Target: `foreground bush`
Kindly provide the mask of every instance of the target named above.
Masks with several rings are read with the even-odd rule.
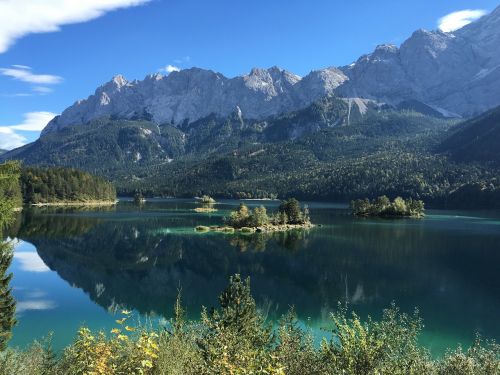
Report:
[[[290,374],[294,375],[319,374],[374,375],[378,374],[481,375],[500,375],[500,346],[492,342],[483,342],[478,338],[473,346],[465,351],[460,348],[449,352],[441,359],[433,361],[427,351],[416,343],[422,328],[422,322],[417,312],[412,315],[403,314],[393,305],[385,311],[380,322],[369,318],[365,321],[341,307],[331,315],[332,339],[323,339],[321,345],[315,345],[311,332],[301,327],[293,310],[284,316],[276,329],[272,329],[259,312],[251,295],[249,279],[243,280],[235,274],[219,298],[219,309],[203,309],[200,322],[190,322],[185,320],[180,298],[176,301],[173,318],[165,329],[132,326],[129,311],[122,311],[122,316],[117,321],[117,327],[107,334],[103,332],[94,333],[86,328],[80,328],[73,344],[56,356],[50,346],[50,340],[35,343],[25,350],[9,349],[0,354],[0,374],[38,374],[223,374]]]

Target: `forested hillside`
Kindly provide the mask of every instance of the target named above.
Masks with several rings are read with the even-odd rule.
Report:
[[[0,223],[3,217],[7,216],[14,209],[22,206],[22,198],[19,179],[21,174],[21,167],[19,162],[9,162],[0,164]]]
[[[28,167],[22,169],[21,180],[21,189],[24,202],[33,204],[42,203],[68,202],[107,201],[114,201],[116,198],[116,192],[114,186],[109,182],[100,177],[92,176],[91,174],[74,169],[62,168],[38,168]]]
[[[304,199],[338,200],[347,201],[354,198],[371,197],[387,194],[393,198],[399,195],[421,199],[435,206],[493,205],[499,190],[498,169],[479,163],[466,163],[455,161],[432,150],[448,135],[447,130],[456,126],[454,121],[438,119],[413,112],[375,112],[348,126],[327,127],[295,139],[282,142],[247,144],[230,153],[211,155],[202,161],[188,160],[146,168],[134,177],[118,181],[118,189],[126,194],[130,189],[143,187],[148,194],[183,195],[198,195],[203,193],[227,197],[260,198],[276,194],[281,197],[294,196]],[[485,185],[487,189],[476,188],[478,183]]]
[[[499,205],[500,168],[490,164],[499,153],[493,146],[495,142],[485,135],[485,142],[491,142],[490,153],[481,158],[458,158],[456,153],[444,150],[444,145],[464,142],[452,140],[470,127],[471,122],[460,124],[458,120],[439,117],[427,108],[420,108],[425,114],[414,111],[420,107],[411,102],[399,110],[369,103],[363,108],[336,97],[327,97],[304,109],[259,121],[246,119],[237,111],[226,118],[219,118],[214,115],[175,127],[169,124],[156,125],[145,115],[129,120],[106,118],[48,133],[35,142],[6,154],[3,158],[22,159],[27,165],[60,166],[74,167],[111,179],[116,185],[120,194],[132,195],[137,189],[150,196],[189,196],[207,194],[223,197],[258,198],[278,195],[281,199],[292,195],[302,199],[341,200],[387,195],[392,198],[399,195],[424,200],[427,204],[443,206],[459,206],[474,204],[484,206]],[[487,148],[482,146],[477,149],[486,152]],[[459,152],[464,156],[468,148]]]
[[[493,162],[498,165],[500,164],[500,106],[480,116],[469,121],[465,122],[452,131],[450,136],[440,145],[439,150],[450,153],[451,157],[455,160],[466,161]]]
[[[113,185],[101,177],[97,177],[85,172],[67,168],[44,168],[24,167],[16,160],[0,164],[0,204],[3,211],[7,212],[26,204],[69,202],[112,201],[116,200],[116,191]]]

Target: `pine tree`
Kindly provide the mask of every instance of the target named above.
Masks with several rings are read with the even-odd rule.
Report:
[[[202,321],[207,330],[198,343],[205,363],[203,373],[211,374],[216,373],[220,374],[236,372],[240,369],[248,370],[262,368],[270,359],[267,354],[271,347],[273,340],[271,328],[264,324],[264,319],[257,310],[255,301],[251,295],[250,284],[250,279],[242,280],[239,274],[230,277],[228,286],[219,297],[220,309],[208,313],[205,308],[202,313]]]
[[[261,207],[255,207],[252,212],[251,217],[252,226],[257,227],[261,226],[266,225],[269,223],[269,217],[268,217],[266,208],[263,206],[259,206]]]
[[[299,201],[293,197],[289,199],[281,202],[279,208],[279,212],[283,212],[287,214],[286,215],[290,224],[302,224],[304,221],[303,213],[302,213]]]
[[[12,248],[10,244],[6,242],[2,242],[4,225],[5,226],[13,220],[13,209],[21,204],[19,180],[20,172],[20,164],[16,162],[10,162],[0,165],[0,351],[4,351],[12,335],[11,330],[16,323],[15,316],[16,303],[11,291],[10,282],[12,278],[12,274],[7,272],[12,261],[13,255]]]
[[[11,331],[16,322],[15,316],[16,304],[14,297],[12,295],[12,289],[10,286],[10,282],[12,278],[12,273],[6,273],[12,261],[13,255],[11,246],[7,243],[0,243],[0,351],[4,351],[12,335]]]

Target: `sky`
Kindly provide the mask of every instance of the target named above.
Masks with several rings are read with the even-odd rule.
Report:
[[[93,94],[96,88],[120,73],[128,79],[142,79],[148,74],[159,72],[165,73],[194,66],[220,72],[229,77],[247,73],[254,67],[268,68],[275,65],[301,75],[322,67],[347,65],[374,49],[376,45],[387,43],[400,44],[419,28],[449,32],[477,19],[500,5],[500,0],[348,0],[211,0],[0,0],[0,149],[11,149],[37,139],[41,130],[51,118],[78,100]]]

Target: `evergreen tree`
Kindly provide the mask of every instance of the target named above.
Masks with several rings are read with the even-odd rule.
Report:
[[[19,183],[19,178],[21,171],[21,166],[19,162],[11,161],[0,165],[0,221],[6,222],[8,217],[10,217],[13,209],[22,206],[22,202],[21,191]]]
[[[282,224],[284,225],[288,223],[288,217],[286,213],[287,212],[282,211],[280,212],[279,212],[277,216],[278,220],[278,224]]]
[[[242,203],[240,203],[238,210],[231,212],[229,219],[226,222],[227,224],[236,228],[240,228],[246,226],[252,226],[251,222],[250,217],[251,212],[250,211],[246,205]]]
[[[269,218],[267,214],[266,208],[263,206],[259,206],[261,207],[256,207],[254,208],[251,216],[252,226],[257,227],[261,226],[266,225],[269,223]]]
[[[16,162],[9,162],[4,164],[0,165],[0,351],[4,351],[11,336],[12,327],[16,324],[15,315],[16,304],[10,285],[12,274],[7,272],[13,257],[12,248],[10,244],[3,241],[3,228],[13,220],[13,209],[22,204],[20,196],[19,178],[20,174],[20,164]]]
[[[311,221],[310,217],[310,213],[309,206],[307,204],[304,206],[303,215],[303,219],[305,223],[310,223]]]
[[[0,351],[4,351],[12,335],[11,331],[16,322],[15,316],[16,304],[14,297],[12,295],[12,290],[10,286],[10,282],[12,277],[12,273],[6,273],[12,261],[13,255],[11,245],[4,242],[0,244]]]
[[[249,277],[244,282],[238,273],[230,278],[229,285],[219,297],[220,309],[208,313],[205,309],[202,313],[202,321],[206,328],[204,334],[200,340],[199,345],[205,364],[202,372],[207,374],[236,373],[244,369],[248,371],[262,368],[270,361],[270,357],[265,353],[270,350],[273,340],[271,327],[265,325],[263,317],[257,310],[255,301],[251,294]]]
[[[411,198],[406,200],[400,197],[396,197],[392,203],[387,196],[381,196],[371,201],[367,198],[352,201],[350,206],[352,213],[356,216],[369,216],[392,217],[403,217],[405,216],[418,218],[424,216],[424,202],[420,200],[415,200]]]
[[[382,212],[387,209],[390,205],[391,204],[390,200],[387,196],[383,195],[376,198],[373,203],[373,209],[377,212]]]
[[[301,209],[300,204],[298,200],[294,198],[290,198],[290,199],[282,201],[279,207],[279,213],[285,213],[287,218],[287,222],[291,224],[303,224],[306,222],[304,214]]]

